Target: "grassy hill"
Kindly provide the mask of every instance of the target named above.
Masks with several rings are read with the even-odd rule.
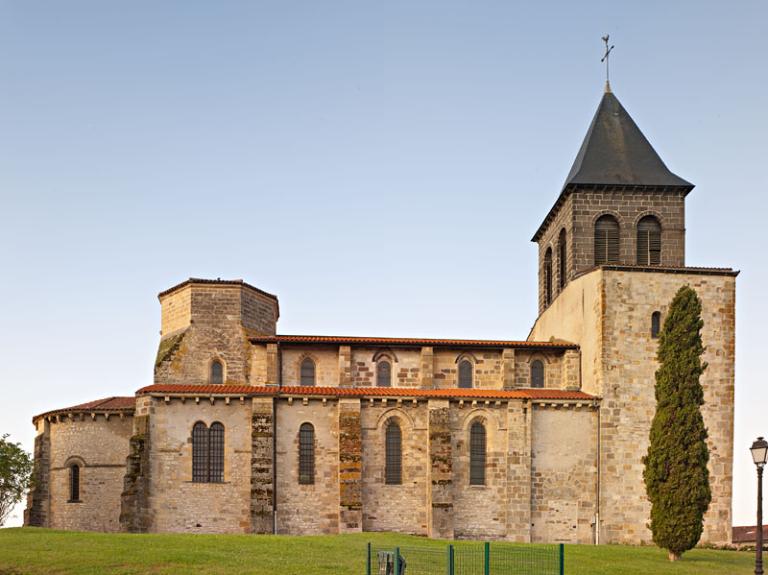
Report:
[[[364,575],[366,546],[369,541],[378,546],[434,546],[436,554],[446,546],[446,542],[402,535],[370,533],[336,536],[311,536],[305,537],[238,535],[146,535],[67,532],[28,528],[0,529],[0,575],[53,575],[66,574],[89,575],[169,574],[220,575],[252,574],[263,575]],[[733,551],[697,550],[686,553],[681,562],[668,563],[665,551],[650,547],[606,546],[565,546],[565,573],[569,575],[624,575],[673,574],[678,575],[747,574],[753,571],[753,554]],[[407,575],[421,575],[410,568]],[[492,543],[500,546],[514,544]]]

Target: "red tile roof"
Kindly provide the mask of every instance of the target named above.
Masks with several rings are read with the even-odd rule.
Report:
[[[593,400],[597,397],[578,391],[568,391],[556,389],[521,389],[507,390],[485,389],[460,389],[456,388],[442,389],[362,387],[264,386],[227,385],[186,385],[156,384],[138,390],[137,394],[169,394],[257,396],[274,396],[278,397],[297,396],[344,397],[403,398],[448,399],[528,399],[551,400]]]
[[[250,341],[254,343],[309,344],[341,344],[387,346],[420,346],[503,348],[542,348],[562,350],[569,349],[578,349],[577,345],[561,341],[545,341],[484,340],[413,338],[342,336],[292,335],[277,335],[275,336],[262,336],[252,337]]]
[[[743,543],[756,543],[757,527],[755,526],[734,526],[732,529],[732,541],[734,544]],[[768,541],[768,524],[763,527],[763,535],[764,541]]]
[[[73,406],[48,411],[33,417],[33,422],[41,417],[45,417],[50,415],[66,413],[115,412],[132,412],[135,407],[135,397],[115,396],[96,400]]]

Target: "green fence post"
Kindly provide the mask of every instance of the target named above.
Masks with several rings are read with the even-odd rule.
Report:
[[[399,547],[395,547],[394,560],[394,575],[400,575],[400,551]]]
[[[484,546],[484,575],[490,575],[490,543],[485,541]]]
[[[564,575],[564,544],[562,543],[560,544],[559,545],[559,571],[560,575]]]
[[[446,575],[454,575],[454,548],[452,544],[449,544],[447,548],[447,558]]]
[[[369,541],[367,544],[367,556],[366,571],[366,575],[371,575],[371,558],[372,560],[371,554],[372,552],[371,548],[371,544]]]

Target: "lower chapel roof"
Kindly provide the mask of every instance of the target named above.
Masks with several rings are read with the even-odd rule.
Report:
[[[427,399],[483,400],[552,400],[591,401],[598,397],[579,391],[533,388],[506,390],[472,388],[468,389],[451,388],[443,389],[364,387],[269,386],[227,385],[201,385],[155,384],[137,390],[137,396],[146,395],[214,397],[278,397],[364,398]],[[52,410],[33,417],[33,422],[41,418],[59,415],[79,414],[132,413],[135,408],[136,397],[123,397],[104,398],[70,407]]]

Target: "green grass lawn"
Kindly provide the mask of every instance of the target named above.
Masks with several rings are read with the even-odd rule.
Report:
[[[446,542],[402,535],[369,533],[335,536],[310,536],[304,537],[237,535],[187,535],[165,534],[155,535],[109,534],[54,531],[30,528],[0,529],[0,575],[117,574],[154,574],[233,575],[238,574],[287,575],[364,575],[366,546],[369,541],[375,546],[432,547],[438,551],[445,548]],[[746,552],[703,550],[689,551],[677,564],[668,562],[665,551],[650,547],[608,546],[565,546],[565,571],[567,575],[729,574],[752,573],[754,555]],[[494,546],[515,545],[494,542]]]

